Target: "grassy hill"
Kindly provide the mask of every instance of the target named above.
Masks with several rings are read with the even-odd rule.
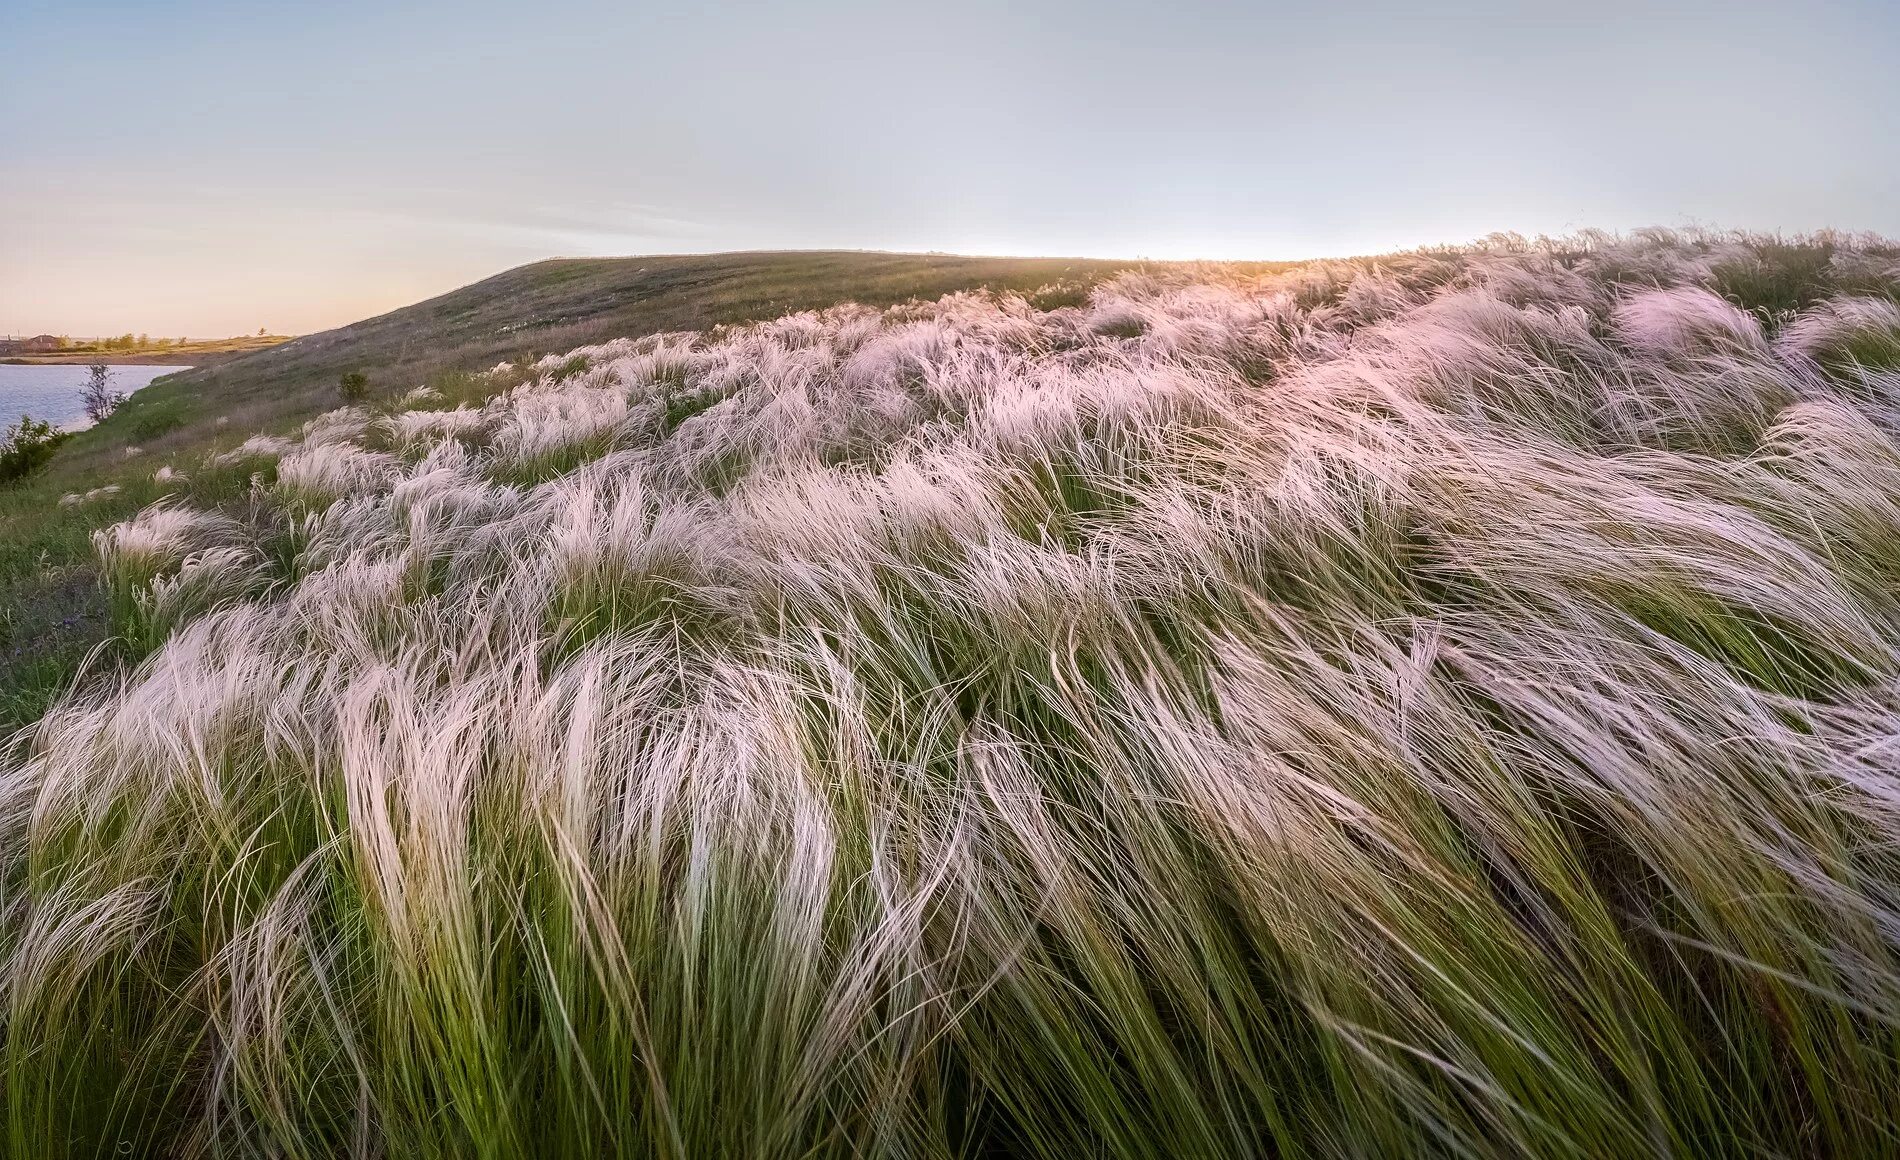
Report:
[[[450,293],[364,321],[279,344],[210,366],[163,377],[138,393],[111,419],[72,438],[40,478],[0,493],[0,729],[30,720],[71,676],[82,659],[110,636],[93,573],[89,534],[180,484],[156,485],[152,473],[167,463],[183,464],[261,431],[283,431],[338,405],[337,383],[344,371],[363,370],[375,397],[388,399],[419,385],[457,382],[469,371],[612,338],[731,325],[851,301],[880,306],[980,288],[1028,293],[1050,287],[1048,302],[1079,300],[1088,286],[1135,263],[1070,259],[1022,259],[841,251],[549,260],[513,269]],[[199,502],[233,502],[246,484],[240,476],[192,479],[189,488]],[[81,505],[60,507],[61,496],[118,489]]]
[[[1900,1156],[1900,442],[1900,248],[1654,235],[1247,271],[1150,270],[1033,303],[977,296],[596,345],[319,420],[222,463],[179,459],[189,478],[98,541],[113,630],[145,659],[55,705],[0,769],[0,1120],[8,1155],[907,1158]],[[317,401],[337,354],[273,401],[279,419]],[[484,350],[493,318],[467,328],[467,358]]]
[[[397,394],[446,374],[621,337],[676,330],[702,330],[850,301],[879,306],[982,287],[1028,293],[1052,284],[1081,288],[1134,263],[1076,259],[1022,259],[843,251],[821,251],[551,260],[520,267],[435,298],[341,328],[301,337],[238,360],[168,378],[150,388],[141,405],[154,408],[177,406],[193,420],[221,416],[245,431],[273,427],[334,407],[336,381],[345,371],[363,370],[375,390]],[[175,445],[169,438],[154,445],[156,451]],[[182,430],[175,442],[190,441],[193,433]]]

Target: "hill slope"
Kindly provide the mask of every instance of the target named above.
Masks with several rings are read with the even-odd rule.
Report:
[[[1053,286],[1064,300],[1077,300],[1088,285],[1135,263],[1070,259],[1017,259],[854,252],[788,252],[550,260],[513,269],[422,303],[203,368],[164,377],[138,393],[111,419],[72,438],[43,475],[25,486],[0,490],[0,730],[32,718],[108,630],[93,582],[88,535],[162,492],[151,476],[164,463],[185,464],[258,431],[283,431],[335,405],[340,374],[361,369],[384,401],[422,383],[441,383],[497,363],[611,338],[732,324],[851,301],[884,305],[978,288],[1026,292]],[[201,500],[227,503],[243,495],[244,478],[215,476],[192,483]],[[59,507],[62,494],[96,495],[83,505]]]
[[[336,412],[213,461],[99,540],[117,628],[149,658],[62,701],[0,772],[0,1075],[14,1154],[765,1157],[1751,1156],[1900,1155],[1900,777],[1900,250],[1807,246],[1803,281],[1754,243],[1650,237],[1567,250],[1404,255],[1267,276],[1154,270],[1113,278],[1076,308],[970,295],[881,311],[853,306],[704,335],[616,340],[489,376],[482,406],[431,395]],[[215,501],[220,471],[255,481],[238,505]]]
[[[850,301],[879,306],[981,287],[1027,293],[1054,283],[1083,287],[1134,263],[1076,259],[1024,259],[845,251],[786,252],[548,260],[513,269],[430,300],[344,327],[302,337],[245,358],[167,379],[151,397],[154,403],[199,394],[239,427],[253,428],[334,406],[334,387],[344,371],[363,370],[374,387],[401,393],[444,371],[483,369],[498,361],[564,350],[613,338],[676,330],[702,330]]]

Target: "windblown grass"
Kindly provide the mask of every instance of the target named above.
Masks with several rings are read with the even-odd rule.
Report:
[[[1786,291],[1760,245],[1653,235],[1316,265],[1283,275],[1131,273],[1080,296],[952,296],[925,307],[827,309],[719,334],[616,341],[541,361],[518,387],[384,416],[344,411],[242,453],[258,470],[243,513],[155,507],[97,539],[123,633],[153,648],[137,669],[75,691],[18,741],[0,779],[0,1097],[10,1155],[549,1156],[1887,1155],[1900,1144],[1900,379],[1894,250],[1838,240],[1799,270],[1829,292]]]

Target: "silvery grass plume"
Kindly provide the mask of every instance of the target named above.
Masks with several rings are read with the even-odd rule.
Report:
[[[326,415],[292,441],[253,439],[233,460],[277,460],[238,516],[160,505],[98,536],[101,566],[144,662],[81,686],[16,743],[0,778],[0,1099],[10,1155],[603,1156],[1887,1155],[1900,1142],[1900,444],[1900,251],[1871,239],[1770,240],[1652,233],[1326,263],[1263,279],[1211,268],[1127,275],[1057,309],[971,294],[881,312],[849,305],[713,334],[629,339],[546,359],[482,407]]]

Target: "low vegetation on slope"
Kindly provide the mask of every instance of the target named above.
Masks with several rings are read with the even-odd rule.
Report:
[[[444,375],[569,349],[624,336],[746,323],[850,301],[881,307],[976,288],[1032,293],[1043,287],[1074,294],[1131,263],[1093,260],[1000,258],[840,251],[792,251],[552,260],[526,265],[430,300],[334,330],[302,337],[239,361],[168,378],[152,396],[159,401],[207,396],[239,428],[272,425],[292,416],[300,421],[331,406],[340,375],[360,371],[375,389],[396,394]]]
[[[343,376],[360,374],[364,392],[383,405],[422,384],[456,399],[485,400],[496,383],[469,374],[504,360],[529,364],[543,354],[621,336],[739,324],[850,301],[882,306],[980,288],[1029,293],[1043,306],[1082,301],[1093,283],[1132,264],[1125,262],[849,252],[780,252],[558,260],[527,265],[423,303],[216,365],[167,376],[140,391],[107,421],[68,440],[44,477],[23,486],[0,486],[0,733],[36,717],[97,647],[111,648],[103,602],[96,596],[88,533],[183,485],[196,502],[225,505],[244,500],[246,474],[238,472],[197,473],[173,486],[154,486],[155,466],[227,448],[254,431],[286,432],[335,405]],[[58,506],[66,494],[92,497],[82,505]]]
[[[179,469],[254,480],[246,499],[211,510],[164,499],[96,537],[117,624],[144,662],[75,691],[17,743],[0,779],[0,1099],[11,1154],[598,1156],[1885,1155],[1900,1149],[1900,766],[1900,249],[1650,237],[1312,265],[1284,275],[1129,273],[1053,310],[1008,293],[798,314],[708,337],[659,333],[496,369],[481,405],[419,393],[386,410],[345,409]]]

